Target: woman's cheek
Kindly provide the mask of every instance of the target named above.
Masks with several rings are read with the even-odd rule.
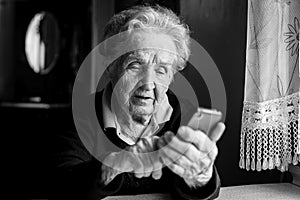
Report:
[[[168,89],[168,87],[161,84],[162,85],[157,84],[156,87],[156,93],[157,103],[160,104],[163,100],[165,97],[166,92]]]
[[[137,82],[138,82],[137,78],[136,78],[125,73],[121,78],[118,83],[119,90],[125,101],[124,103],[128,103],[129,101],[130,95],[135,91],[133,91]]]

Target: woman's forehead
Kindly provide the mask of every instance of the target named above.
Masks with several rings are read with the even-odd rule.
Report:
[[[147,62],[150,59],[156,59],[155,61],[160,63],[173,64],[177,59],[177,55],[174,53],[170,52],[166,50],[151,48],[147,49],[142,49],[136,50],[130,53],[129,54],[127,58],[128,60],[135,59]]]

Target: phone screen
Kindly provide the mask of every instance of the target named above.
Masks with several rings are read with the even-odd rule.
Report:
[[[198,108],[197,112],[194,114],[188,124],[188,126],[194,129],[195,130],[201,130],[207,134],[212,130],[221,119],[222,117],[222,113],[219,111],[211,109],[202,108]]]

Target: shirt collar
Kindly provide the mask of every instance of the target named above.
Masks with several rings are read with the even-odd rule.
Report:
[[[118,137],[128,144],[132,145],[136,143],[126,134],[121,132],[120,126],[117,120],[116,116],[112,111],[110,105],[111,96],[112,92],[112,86],[113,85],[109,84],[105,87],[102,98],[103,120],[104,130],[107,128],[115,128],[117,132]],[[159,124],[162,124],[170,120],[171,114],[172,116],[173,109],[169,103],[167,95],[166,96],[159,106],[156,113],[152,116],[149,124],[143,133],[141,137],[146,137],[154,135],[155,133],[159,128]]]

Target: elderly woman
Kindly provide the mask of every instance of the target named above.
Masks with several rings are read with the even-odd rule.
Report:
[[[223,123],[217,124],[210,138],[203,132],[199,130],[194,130],[189,127],[180,125],[182,115],[179,103],[175,95],[168,89],[175,73],[183,68],[190,54],[189,45],[190,39],[188,29],[172,11],[161,7],[138,6],[114,15],[106,27],[104,39],[108,39],[117,34],[126,32],[125,39],[112,48],[119,50],[125,48],[130,50],[108,65],[107,72],[110,80],[103,91],[97,93],[95,101],[98,120],[105,134],[110,141],[125,151],[106,152],[100,161],[89,153],[75,134],[70,134],[64,137],[66,143],[61,144],[65,148],[61,153],[58,170],[59,178],[58,192],[63,198],[96,199],[111,195],[121,195],[151,193],[171,193],[175,198],[186,199],[212,199],[217,197],[220,185],[219,177],[213,164],[217,154],[217,148],[215,143],[222,134],[225,127]]]

